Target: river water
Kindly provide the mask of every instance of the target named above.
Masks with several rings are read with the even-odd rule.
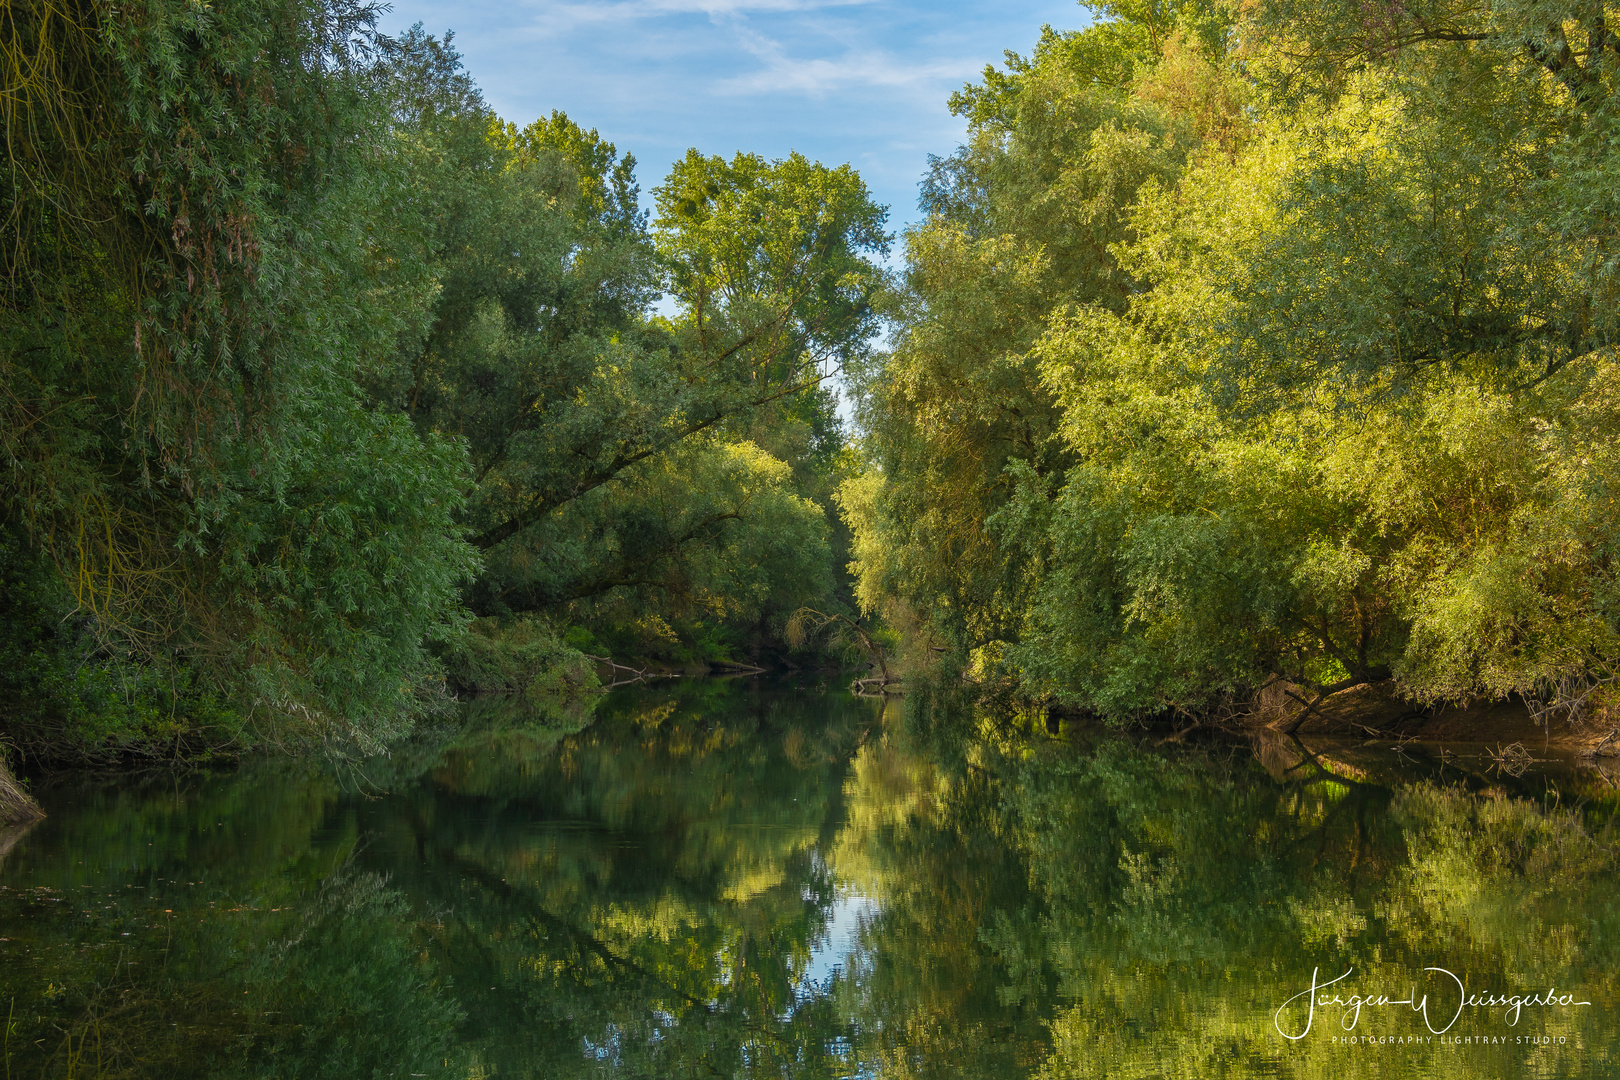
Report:
[[[1620,1075],[1620,873],[1613,779],[1551,762],[1505,768],[1485,749],[1215,741],[1188,745],[1033,726],[854,698],[813,679],[799,684],[704,680],[614,693],[588,717],[488,711],[386,759],[341,765],[264,760],[224,773],[59,776],[36,787],[51,817],[23,835],[0,835],[0,1006],[5,1080],[41,1077],[529,1077],[1229,1077],[1596,1077]]]

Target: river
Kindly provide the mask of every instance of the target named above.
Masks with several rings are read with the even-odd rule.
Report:
[[[384,759],[343,763],[263,759],[221,772],[59,775],[35,785],[48,819],[0,842],[0,1007],[5,1078],[693,1077],[1534,1078],[1619,1076],[1620,871],[1613,780],[1552,761],[1505,769],[1486,752],[1369,744],[1329,748],[1226,740],[1164,745],[1137,735],[1028,726],[857,698],[813,677],[798,681],[698,680],[614,692],[590,714],[538,716],[492,708]]]

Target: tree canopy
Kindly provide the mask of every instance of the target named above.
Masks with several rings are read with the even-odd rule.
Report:
[[[1358,8],[1267,3],[1248,8],[1098,6],[1093,27],[1070,35],[1046,30],[1033,58],[1015,57],[952,100],[970,122],[969,140],[924,183],[925,222],[907,233],[907,288],[893,312],[897,345],[863,382],[867,474],[845,485],[864,606],[912,629],[915,666],[938,654],[980,679],[1011,678],[1029,695],[1118,719],[1218,709],[1279,678],[1320,691],[1391,678],[1415,702],[1519,696],[1574,708],[1614,673],[1620,645],[1615,569],[1615,238],[1612,214],[1617,56],[1609,11],[1526,5]]]
[[[6,256],[0,279],[0,448],[5,454],[3,607],[8,676],[7,734],[38,752],[92,755],[171,739],[385,742],[445,694],[443,658],[459,655],[470,619],[494,620],[526,641],[575,631],[702,660],[783,648],[782,626],[802,602],[837,603],[832,501],[843,440],[825,380],[865,355],[874,327],[884,215],[853,170],[789,158],[688,156],[655,191],[657,218],[641,208],[634,161],[557,111],[519,130],[488,108],[448,39],[376,33],[376,9],[342,0],[243,0],[214,8],[67,0],[8,7],[0,19],[8,145],[0,189]]]
[[[899,274],[884,270],[886,214],[849,165],[689,151],[642,201],[634,158],[557,110],[521,128],[491,110],[447,37],[378,34],[375,9],[345,0],[236,0],[219,8],[50,0],[0,14],[8,143],[0,183],[0,448],[7,466],[0,541],[6,736],[30,751],[81,755],[232,746],[253,739],[382,745],[455,690],[590,684],[592,655],[630,654],[676,666],[788,657],[809,618],[877,649],[898,639],[907,671],[933,670],[1115,719],[1224,709],[1277,679],[1318,692],[1391,678],[1414,703],[1517,696],[1579,710],[1620,657],[1620,589],[1614,574],[1617,44],[1608,8],[1495,5],[1103,4],[1082,31],[1053,30],[951,98],[968,138],[929,166]],[[831,386],[840,377],[856,404],[851,440]]]

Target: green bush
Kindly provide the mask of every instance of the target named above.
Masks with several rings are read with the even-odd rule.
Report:
[[[537,618],[524,616],[504,619],[486,618],[475,621],[465,635],[449,650],[445,660],[451,686],[472,693],[493,693],[519,695],[533,699],[555,696],[569,697],[598,686],[593,662],[547,623]]]
[[[194,670],[172,654],[138,658],[107,644],[98,633],[95,621],[78,613],[53,566],[11,534],[0,534],[0,729],[0,735],[24,756],[66,762],[96,761],[135,754],[196,756],[243,745],[243,719],[219,696],[202,685]]]

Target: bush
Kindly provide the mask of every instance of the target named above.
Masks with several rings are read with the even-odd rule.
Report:
[[[450,683],[455,689],[476,693],[494,693],[520,695],[532,699],[571,696],[599,686],[593,662],[541,619],[525,616],[504,619],[488,618],[476,620],[445,658]]]
[[[173,654],[136,658],[104,641],[94,619],[80,615],[51,564],[13,535],[0,536],[0,733],[23,755],[63,762],[105,761],[130,754],[194,756],[226,748],[239,749],[243,742],[243,720],[220,696],[201,686],[194,671]]]

